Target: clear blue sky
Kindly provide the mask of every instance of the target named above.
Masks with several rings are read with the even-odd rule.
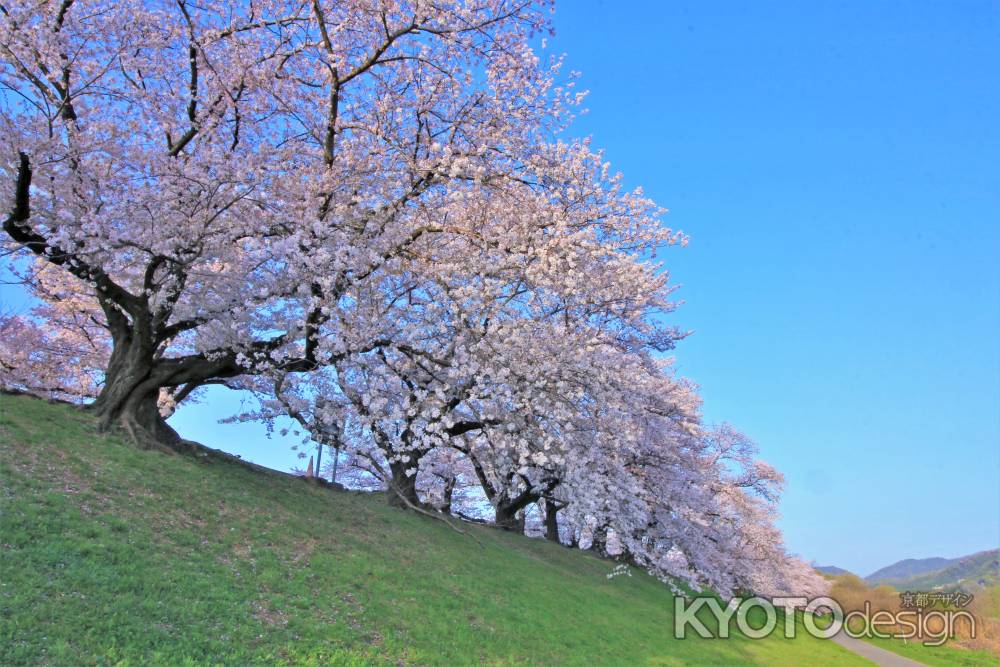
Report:
[[[576,132],[591,134],[631,185],[640,185],[670,212],[666,222],[691,234],[691,245],[664,253],[684,304],[672,321],[695,332],[676,351],[681,372],[701,384],[708,419],[730,421],[758,441],[764,458],[784,471],[788,483],[781,522],[791,549],[807,558],[865,573],[904,557],[955,556],[1000,545],[1000,2],[705,3],[562,0],[549,50],[566,53],[591,94]],[[238,407],[238,398],[217,390],[210,405],[184,407],[172,421],[182,434],[280,468],[295,462],[286,445],[266,438],[262,427],[215,425],[214,420]]]
[[[612,2],[572,0],[557,7],[554,50],[567,52],[591,94],[579,128],[605,148],[612,163],[671,211],[666,221],[692,235],[690,247],[665,254],[684,305],[673,319],[695,333],[676,350],[680,371],[701,384],[708,418],[731,421],[758,441],[764,457],[784,471],[788,482],[781,521],[791,548],[806,557],[865,573],[905,557],[952,556],[1000,546],[1000,2]]]

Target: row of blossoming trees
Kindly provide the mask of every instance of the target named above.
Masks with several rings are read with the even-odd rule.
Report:
[[[537,55],[549,8],[529,0],[198,0],[2,0],[0,19],[3,231],[11,266],[42,304],[29,316],[3,316],[0,373],[4,387],[90,402],[104,425],[123,427],[138,443],[177,447],[180,441],[163,412],[213,383],[251,390],[262,398],[254,418],[294,417],[319,441],[337,445],[405,506],[459,511],[455,494],[474,484],[503,528],[521,529],[525,511],[543,515],[548,535],[629,559],[659,575],[719,590],[808,592],[821,585],[806,565],[787,556],[772,519],[781,475],[753,458],[754,450],[739,433],[702,424],[694,386],[674,376],[663,355],[682,334],[662,323],[674,306],[656,250],[684,239],[659,225],[660,210],[639,192],[626,192],[597,151],[564,133],[582,98],[556,60]]]

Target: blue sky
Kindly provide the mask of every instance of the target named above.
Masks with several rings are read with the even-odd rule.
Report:
[[[675,352],[680,371],[701,385],[708,419],[730,421],[758,441],[763,456],[787,476],[781,523],[790,547],[804,557],[866,573],[905,557],[955,556],[1000,546],[1000,77],[1000,4],[966,2],[732,3],[620,2],[572,0],[558,4],[549,52],[565,52],[590,96],[575,131],[590,134],[630,185],[640,185],[670,211],[665,222],[690,234],[690,246],[663,253],[684,304],[672,321],[694,332]],[[183,433],[281,465],[290,460],[286,447],[263,438],[259,428],[211,425],[218,403],[188,408],[174,418]]]
[[[690,246],[664,254],[685,305],[674,315],[675,324],[695,331],[676,351],[680,371],[701,385],[709,419],[730,421],[758,441],[764,458],[784,470],[788,484],[781,521],[791,548],[809,558],[866,573],[900,558],[955,555],[1000,546],[1000,71],[1000,3],[952,2],[722,3],[632,2],[573,1],[558,7],[552,49],[566,52],[590,94],[579,130],[592,135],[618,169],[668,209],[667,224],[691,234]]]
[[[1000,79],[1000,2],[703,3],[565,0],[558,5],[549,51],[566,53],[591,94],[575,132],[591,135],[625,177],[671,210],[665,221],[692,236],[688,248],[667,250],[663,257],[685,303],[671,320],[694,333],[675,352],[680,371],[701,385],[708,419],[729,421],[758,441],[763,456],[788,477],[781,522],[790,548],[807,558],[865,573],[902,558],[957,555],[1000,546]],[[240,397],[215,389],[210,403],[183,408],[172,422],[186,436],[280,468],[296,462],[285,438],[268,439],[262,426],[215,424],[218,417],[238,410]]]

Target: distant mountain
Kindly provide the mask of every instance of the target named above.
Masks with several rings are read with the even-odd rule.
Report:
[[[898,589],[919,590],[947,589],[952,588],[975,589],[1000,583],[1000,548],[953,559],[934,558],[905,560],[873,573],[864,579],[870,584],[889,584]],[[905,572],[913,572],[908,577]]]
[[[830,575],[837,576],[845,574],[851,574],[851,572],[845,569],[835,566],[829,565],[827,566],[813,566],[815,570],[821,573]]]
[[[905,582],[906,586],[912,589],[927,590],[938,588],[961,588],[967,590],[990,586],[1000,583],[1000,548],[975,554],[956,560],[943,569],[917,576]]]
[[[906,580],[922,574],[940,570],[961,559],[951,559],[936,557],[918,559],[905,559],[880,569],[864,578],[869,584],[891,583],[895,580]]]

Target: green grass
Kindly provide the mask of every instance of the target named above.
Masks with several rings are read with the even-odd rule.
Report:
[[[836,645],[809,637],[713,640],[671,638],[673,599],[667,588],[645,574],[608,580],[609,564],[591,555],[479,526],[465,526],[474,539],[432,519],[387,507],[383,496],[332,491],[228,462],[140,450],[114,437],[100,436],[88,414],[76,409],[21,396],[0,395],[0,664],[11,665],[372,664],[805,665],[868,665]]]
[[[986,650],[976,650],[965,648],[955,641],[950,640],[939,646],[925,646],[919,642],[910,641],[906,642],[896,639],[885,639],[874,638],[865,640],[875,645],[928,665],[932,667],[973,667],[983,665],[1000,665],[1000,656],[995,655]],[[977,600],[975,612],[991,619],[1000,619],[1000,585],[994,584],[987,588],[973,590]],[[981,624],[978,630],[980,637],[984,631]]]
[[[904,642],[898,639],[865,638],[869,643],[932,667],[977,667],[1000,664],[1000,660],[985,650],[972,650],[960,647],[952,642],[947,642],[939,646],[926,646],[919,642],[911,641]]]

